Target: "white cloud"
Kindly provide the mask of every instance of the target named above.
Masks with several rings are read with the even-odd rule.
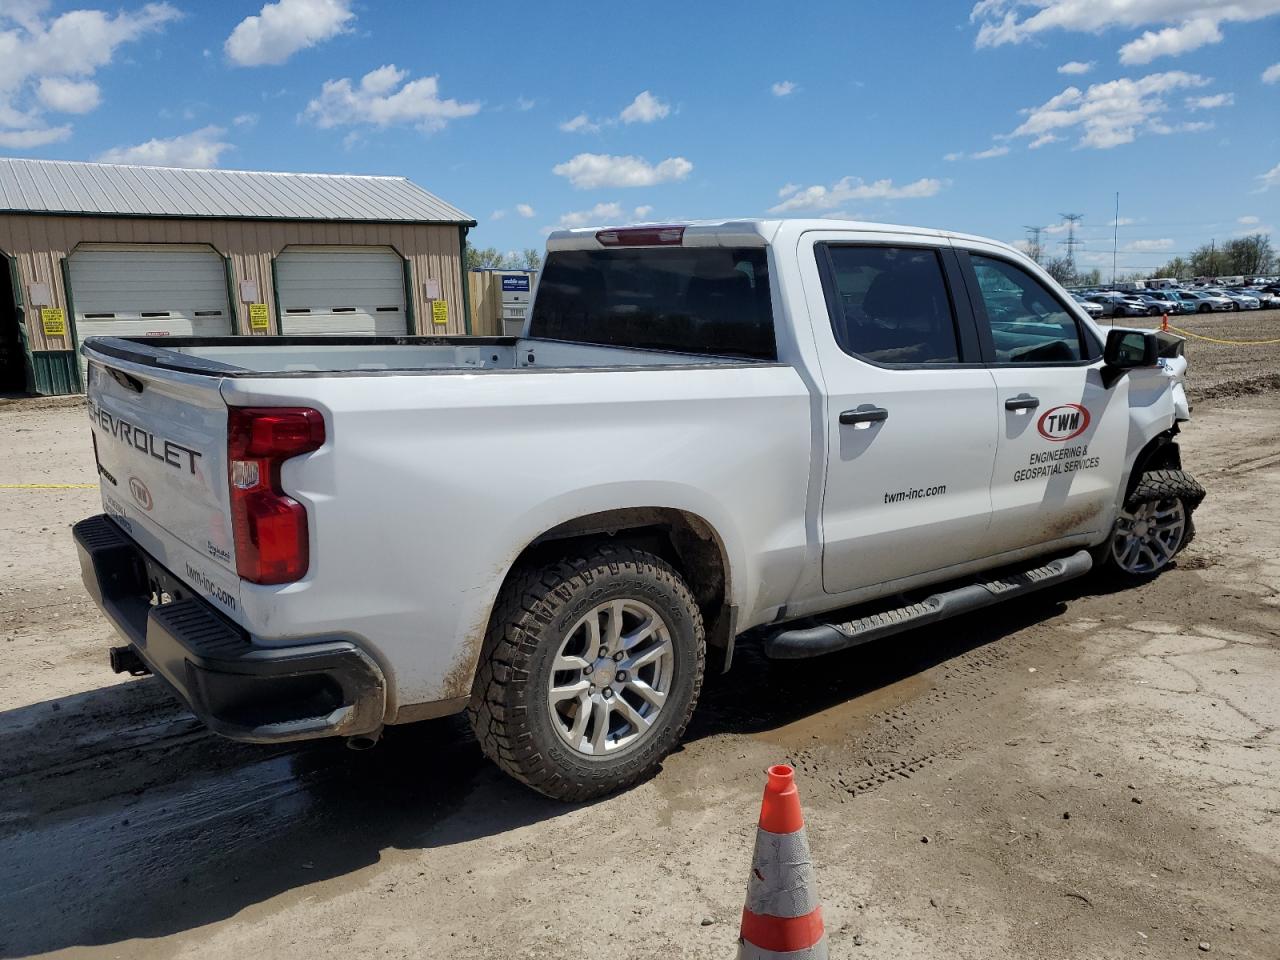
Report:
[[[225,42],[224,50],[233,63],[243,66],[277,65],[285,62],[296,52],[316,45],[346,31],[355,16],[350,9],[350,0],[280,0],[263,6],[258,14],[246,17],[233,30]]]
[[[780,198],[784,198],[794,193],[800,189],[800,185],[789,182],[778,190],[777,196]]]
[[[68,125],[53,127],[42,127],[24,130],[6,130],[0,129],[0,147],[19,150],[32,149],[63,141],[70,137],[72,128]]]
[[[586,113],[580,113],[569,120],[559,123],[559,129],[564,132],[578,132],[591,133],[598,132],[601,128],[599,124],[590,120]]]
[[[259,115],[255,113],[244,113],[233,118],[232,122],[234,126],[249,129],[251,129],[256,126],[259,120]]]
[[[986,150],[974,153],[970,155],[970,159],[986,159],[1004,156],[1010,152],[1010,147],[1003,145],[997,145]]]
[[[626,219],[625,211],[618,202],[600,202],[588,210],[572,211],[564,214],[559,218],[558,227],[563,228],[578,227],[601,224],[612,222],[616,223]]]
[[[640,92],[617,116],[606,117],[593,120],[585,111],[557,125],[561,131],[572,133],[596,133],[606,126],[614,126],[618,124],[652,123],[669,116],[672,107],[647,90]]]
[[[1237,223],[1238,223],[1244,226],[1250,226],[1255,225],[1261,222],[1261,220],[1258,216],[1248,215],[1246,216],[1242,216],[1237,219]]]
[[[978,0],[971,9],[970,20],[980,26],[974,43],[979,47],[993,47],[1024,42],[1048,31],[1061,30],[1096,34],[1110,28],[1135,29],[1167,25],[1168,29],[1147,33],[1122,48],[1122,61],[1126,63],[1145,63],[1157,56],[1181,53],[1220,39],[1219,25],[1228,22],[1251,22],[1280,12],[1280,0]]]
[[[1234,96],[1230,93],[1222,93],[1220,94],[1197,97],[1188,97],[1185,101],[1186,107],[1191,110],[1199,110],[1212,109],[1234,105]]]
[[[686,179],[694,165],[683,157],[668,158],[655,165],[640,157],[585,153],[580,153],[569,160],[552,168],[553,173],[567,178],[572,185],[579,189],[590,189],[602,187],[642,187]]]
[[[526,203],[520,203],[516,205],[515,209],[518,215],[523,218],[531,218],[535,216],[535,211],[533,207]]]
[[[1170,27],[1157,31],[1146,31],[1138,38],[1123,45],[1119,51],[1120,62],[1127,65],[1146,64],[1159,57],[1180,55],[1206,45],[1220,43],[1223,37],[1216,20],[1208,18],[1198,18],[1174,27]]]
[[[165,139],[156,138],[137,145],[116,147],[106,151],[97,158],[100,162],[196,168],[208,168],[217,166],[220,155],[227,150],[233,148],[231,144],[220,139],[227,131],[223,128],[211,125],[187,134]]]
[[[507,211],[503,209],[494,210],[489,219],[495,221],[505,218]]]
[[[1162,96],[1174,90],[1203,87],[1211,81],[1198,75],[1176,70],[1133,79],[1126,78],[1090,85],[1084,92],[1072,85],[1041,105],[1021,111],[1026,118],[1008,137],[1028,137],[1037,146],[1050,141],[1043,139],[1050,135],[1057,137],[1060,132],[1079,131],[1078,146],[1105,149],[1133,141],[1141,133],[1181,132],[1200,128],[1193,125],[1168,126],[1161,118],[1170,109]]]
[[[646,218],[655,209],[650,205],[641,205],[634,208],[634,217],[638,220]]]
[[[82,114],[92,111],[101,103],[100,91],[96,83],[89,81],[76,81],[63,77],[44,77],[38,82],[36,90],[37,97],[43,105],[56,112],[74,114]]]
[[[1261,79],[1264,84],[1274,84],[1280,81],[1280,61],[1265,69],[1261,75]]]
[[[1107,226],[1115,228],[1131,225],[1137,222],[1135,219],[1126,217],[1121,217],[1108,222]]]
[[[943,160],[946,162],[954,162],[964,158],[964,153],[958,151],[948,153],[943,156]]]
[[[536,106],[537,102],[535,99],[519,96],[516,100],[516,106],[519,111],[526,112],[532,109]]]
[[[1037,137],[1028,144],[1028,149],[1037,149],[1051,143],[1058,142],[1061,138],[1051,133],[1046,133]]]
[[[118,49],[180,17],[179,11],[166,3],[150,3],[133,10],[123,10],[110,14],[102,10],[76,9],[48,18],[46,2],[5,0],[0,6],[0,146],[15,149],[29,149],[65,140],[73,133],[69,125],[50,125],[46,112],[77,114],[89,112],[101,103],[99,87],[91,79],[97,71],[111,63]]]
[[[772,94],[776,97],[785,97],[791,95],[797,88],[797,84],[788,80],[772,83],[771,88]]]
[[[349,78],[325,81],[320,96],[310,101],[303,114],[321,128],[367,125],[383,128],[394,125],[410,124],[425,132],[442,130],[451,120],[472,116],[479,112],[481,104],[440,98],[438,75],[406,81],[409,73],[389,64],[365,74],[356,87]]]
[[[1170,238],[1161,238],[1159,239],[1152,239],[1136,240],[1125,245],[1124,250],[1131,252],[1150,252],[1167,251],[1173,249],[1174,241]]]
[[[1065,75],[1082,75],[1091,71],[1095,65],[1095,61],[1082,62],[1080,61],[1070,61],[1060,65],[1057,69],[1057,73]]]
[[[771,213],[780,213],[795,210],[833,210],[850,201],[898,199],[930,197],[938,193],[944,185],[942,180],[925,178],[900,186],[887,179],[866,183],[859,178],[846,176],[828,187],[823,185],[815,185],[794,192],[789,198],[770,208]]]
[[[1273,168],[1257,177],[1261,185],[1258,192],[1266,191],[1274,187],[1280,186],[1280,163],[1278,163]]]
[[[630,104],[621,111],[619,118],[624,124],[638,123],[651,123],[664,118],[670,113],[670,106],[656,97],[649,91],[645,90],[638,94]]]

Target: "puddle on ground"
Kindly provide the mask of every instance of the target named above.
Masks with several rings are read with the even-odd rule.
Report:
[[[931,691],[935,685],[922,674],[915,674],[877,688],[801,718],[785,725],[755,733],[753,738],[775,745],[791,748],[800,748],[816,741],[830,743],[840,742],[853,733],[865,728],[872,717],[898,708]]]

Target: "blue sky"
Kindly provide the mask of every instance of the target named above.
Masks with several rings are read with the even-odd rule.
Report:
[[[0,0],[0,155],[238,168],[406,175],[478,219],[472,242],[505,250],[541,245],[547,229],[562,224],[762,215],[837,215],[951,228],[1016,242],[1030,223],[1060,231],[1060,213],[1082,213],[1083,264],[1110,267],[1114,193],[1121,192],[1120,270],[1153,266],[1202,242],[1280,225],[1280,0],[984,0],[978,3],[818,3],[785,8],[766,2],[522,3],[361,2],[350,0],[131,3]]]

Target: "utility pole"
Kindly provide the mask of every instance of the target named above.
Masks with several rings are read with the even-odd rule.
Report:
[[[1027,253],[1035,262],[1040,263],[1043,255],[1042,233],[1045,228],[1041,226],[1024,225],[1024,229],[1028,232]]]
[[[1119,222],[1119,192],[1117,191],[1115,197],[1115,216],[1113,224],[1113,265],[1112,282],[1113,288],[1116,281],[1117,267],[1118,234]]]
[[[1084,243],[1077,239],[1075,233],[1077,223],[1082,220],[1084,215],[1076,213],[1067,214],[1059,214],[1068,225],[1068,238],[1063,243],[1067,248],[1067,267],[1070,275],[1073,280],[1076,274],[1075,255],[1076,247]]]

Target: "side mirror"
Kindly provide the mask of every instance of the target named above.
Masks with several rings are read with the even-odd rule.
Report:
[[[1159,340],[1155,334],[1134,330],[1111,329],[1108,333],[1104,349],[1103,359],[1106,366],[1115,370],[1126,370],[1136,368],[1157,366],[1159,354]]]

